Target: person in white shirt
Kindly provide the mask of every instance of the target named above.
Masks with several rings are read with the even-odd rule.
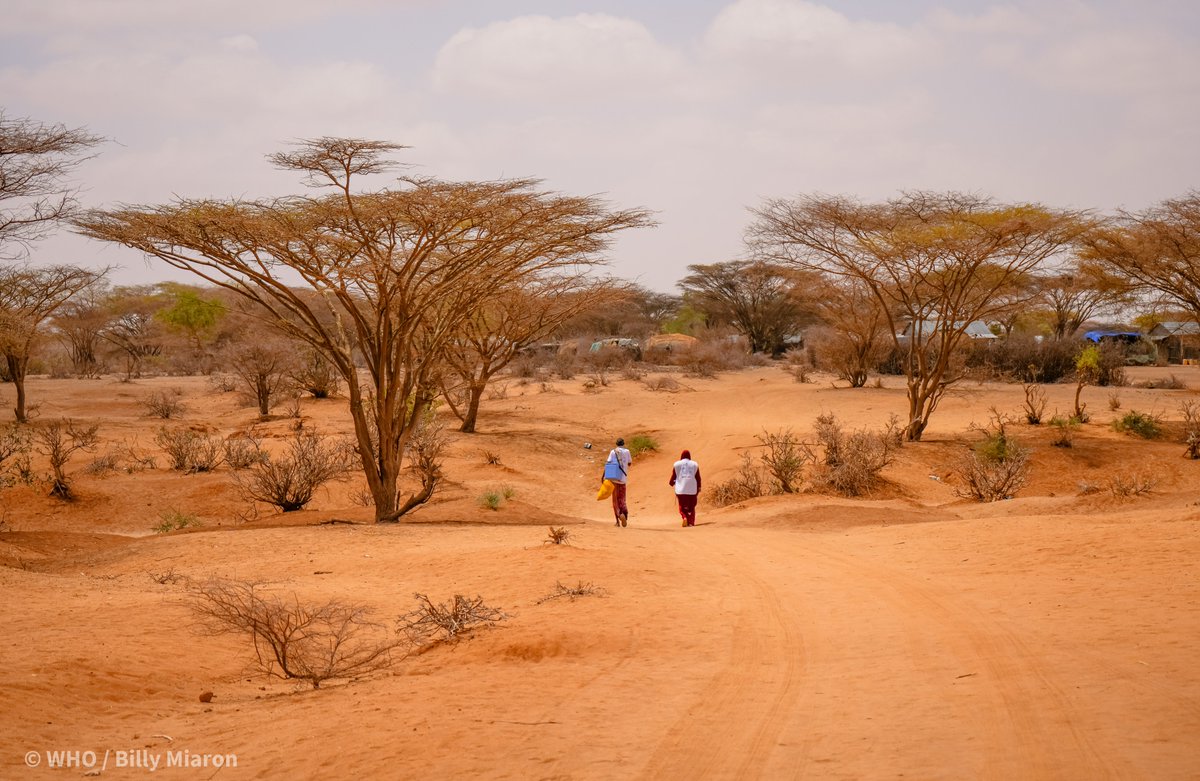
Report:
[[[627,500],[627,482],[628,471],[632,462],[632,454],[625,446],[624,438],[617,438],[616,446],[609,454],[606,460],[603,478],[609,480],[615,485],[612,495],[612,504],[616,526],[623,527],[627,526],[628,513]]]
[[[699,464],[691,459],[690,451],[686,449],[681,452],[681,459],[674,464],[669,484],[674,487],[680,514],[683,521],[682,526],[689,527],[695,525],[698,495],[701,489],[701,478]]]

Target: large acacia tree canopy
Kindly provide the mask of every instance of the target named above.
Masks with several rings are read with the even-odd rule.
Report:
[[[1099,264],[1106,270],[1128,280],[1142,289],[1155,291],[1171,302],[1189,310],[1200,321],[1200,191],[1192,191],[1183,197],[1167,200],[1140,213],[1121,212],[1116,220],[1096,227],[1085,239],[1085,258]]]
[[[402,458],[437,390],[440,362],[481,307],[503,291],[581,272],[604,262],[603,252],[618,231],[652,224],[644,209],[613,210],[598,198],[569,196],[540,190],[536,180],[453,182],[405,176],[395,187],[370,192],[358,189],[356,177],[385,171],[394,164],[383,157],[400,145],[359,139],[318,138],[271,157],[275,165],[302,173],[309,184],[332,193],[250,201],[181,200],[171,204],[93,211],[74,221],[82,234],[139,249],[252,301],[282,329],[308,342],[333,364],[346,382],[359,451],[379,520],[394,520],[430,495],[434,480],[401,504],[395,491]],[[355,364],[357,350],[371,378],[368,387],[361,386]]]
[[[988,198],[958,193],[912,192],[881,204],[866,204],[841,196],[805,196],[792,200],[776,199],[757,210],[747,238],[758,256],[791,263],[837,277],[856,279],[866,284],[890,311],[898,306],[907,316],[927,316],[930,309],[951,307],[974,319],[988,315],[993,307],[1004,304],[1003,289],[1067,247],[1088,227],[1088,217],[1082,213],[1051,209],[1037,204],[998,204]]]

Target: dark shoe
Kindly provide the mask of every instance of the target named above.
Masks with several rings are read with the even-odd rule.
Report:
[[[628,514],[626,512],[622,512],[619,517],[619,522],[621,527],[626,527],[627,525]]]

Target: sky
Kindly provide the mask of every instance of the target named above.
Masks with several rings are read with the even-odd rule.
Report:
[[[388,140],[411,146],[397,155],[411,173],[456,180],[534,177],[564,194],[601,196],[617,207],[648,207],[659,225],[622,235],[609,252],[610,272],[661,292],[674,292],[688,265],[740,259],[751,209],[768,199],[823,192],[880,202],[908,190],[952,190],[1104,213],[1141,209],[1200,187],[1200,4],[1190,0],[1022,0],[1006,3],[906,0],[338,0],[0,0],[0,105],[8,116],[86,128],[108,139],[74,174],[86,207],[165,203],[179,197],[255,198],[303,191],[294,175],[272,169],[265,156],[299,139],[330,135]],[[62,232],[34,246],[31,262],[115,266],[112,282],[131,285],[188,277],[127,249]]]

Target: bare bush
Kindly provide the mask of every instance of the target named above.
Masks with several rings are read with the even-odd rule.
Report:
[[[1106,485],[1111,495],[1117,498],[1131,498],[1151,493],[1158,483],[1154,476],[1144,473],[1118,473],[1106,478]]]
[[[989,425],[978,429],[984,434],[984,439],[975,446],[972,452],[966,455],[954,471],[962,482],[962,486],[955,489],[956,495],[982,502],[989,502],[1011,498],[1025,484],[1031,467],[1029,450],[1007,434],[1007,425],[1010,421],[992,408],[992,421]]]
[[[1108,407],[1110,411],[1118,411],[1121,407],[1122,403],[1119,391],[1113,391],[1108,394]]]
[[[173,394],[165,392],[155,392],[142,400],[142,405],[148,416],[164,419],[178,418],[184,414],[186,407],[180,398]]]
[[[673,393],[681,390],[681,385],[675,378],[669,375],[658,375],[644,380],[644,384],[649,390],[657,392],[668,392]]]
[[[259,462],[249,467],[249,476],[235,478],[243,493],[249,499],[259,501],[278,507],[283,513],[300,510],[310,502],[317,489],[329,481],[343,477],[353,468],[350,448],[342,441],[327,443],[325,438],[315,432],[298,432],[291,440],[286,454],[275,457],[264,454]]]
[[[1136,387],[1151,389],[1182,390],[1187,389],[1187,384],[1173,373],[1171,373],[1168,378],[1153,379],[1142,382],[1136,384]]]
[[[227,356],[228,364],[239,382],[243,391],[256,405],[261,416],[266,417],[280,396],[291,384],[290,373],[294,366],[290,346],[278,342],[264,341],[240,345],[232,349]]]
[[[715,506],[726,506],[765,495],[767,491],[767,480],[763,470],[748,453],[743,453],[738,472],[733,478],[717,485],[707,493]]]
[[[869,492],[879,482],[879,473],[892,462],[901,431],[897,419],[889,422],[890,427],[878,432],[859,430],[846,435],[832,414],[817,417],[815,428],[818,440],[825,450],[824,464],[814,473],[814,481],[828,486],[837,492],[846,496],[859,496]]]
[[[749,362],[748,354],[742,345],[725,340],[703,341],[693,346],[683,357],[683,365],[687,375],[702,378],[715,378],[719,372],[745,368]]]
[[[181,427],[173,428],[161,427],[154,440],[169,457],[172,469],[190,474],[214,471],[221,463],[224,457],[224,442],[219,438]]]
[[[383,625],[369,621],[370,608],[357,604],[347,604],[334,600],[312,604],[303,602],[294,594],[288,597],[264,593],[258,584],[233,580],[211,579],[192,585],[193,609],[209,632],[246,635],[252,643],[257,667],[266,674],[281,678],[308,681],[316,690],[326,680],[361,676],[387,667],[391,661],[391,653],[399,644]]]
[[[584,596],[602,595],[608,592],[604,589],[589,582],[580,581],[574,586],[566,586],[557,580],[553,591],[537,600],[538,605],[559,598],[566,598],[570,601],[574,601],[578,598]]]
[[[314,398],[323,399],[335,396],[340,387],[338,372],[329,361],[318,351],[310,349],[303,354],[289,373],[290,380],[295,387],[310,394]]]
[[[1031,425],[1039,425],[1043,419],[1047,405],[1047,399],[1044,389],[1039,385],[1031,383],[1023,384],[1024,398],[1024,412],[1026,421]]]
[[[121,459],[119,454],[115,451],[110,451],[92,460],[83,470],[87,475],[94,477],[101,477],[116,472],[120,467]]]
[[[450,642],[476,629],[492,625],[507,618],[506,614],[485,604],[481,596],[469,599],[460,594],[454,595],[453,599],[445,603],[433,603],[426,594],[416,593],[417,607],[398,618],[398,631],[415,645],[420,646],[438,642]]]
[[[798,491],[802,482],[804,469],[807,464],[814,460],[813,452],[788,428],[775,433],[765,431],[756,437],[765,448],[760,458],[774,482],[774,488],[781,493],[793,493]]]
[[[1180,409],[1183,420],[1183,435],[1186,446],[1185,457],[1192,459],[1200,459],[1200,404],[1189,400],[1181,403]],[[4,460],[0,457],[0,463]]]
[[[490,465],[501,465],[501,455],[495,452],[485,449],[480,451],[485,464]]]
[[[964,486],[955,489],[956,495],[982,502],[990,502],[1010,498],[1025,484],[1030,467],[1028,451],[1023,448],[1015,447],[1010,457],[1000,460],[989,459],[973,452],[968,455],[955,471]]]
[[[262,436],[253,430],[244,433],[228,437],[223,443],[223,453],[224,461],[231,469],[236,470],[246,469],[261,463],[265,460],[265,455],[262,449]]]
[[[558,527],[550,526],[545,544],[550,544],[559,545],[568,544],[571,534],[570,530],[563,526]]]
[[[153,457],[142,452],[135,441],[126,441],[117,447],[118,456],[124,463],[124,470],[126,474],[133,474],[157,468],[157,460]]]
[[[35,431],[36,449],[48,459],[52,471],[51,480],[51,495],[67,501],[74,498],[69,480],[65,472],[65,465],[74,454],[81,450],[91,452],[99,442],[98,425],[87,426],[77,425],[72,419],[62,419],[50,423]]]
[[[23,457],[27,457],[31,443],[27,428],[16,424],[7,424],[0,427],[0,487],[3,487],[7,469]]]

